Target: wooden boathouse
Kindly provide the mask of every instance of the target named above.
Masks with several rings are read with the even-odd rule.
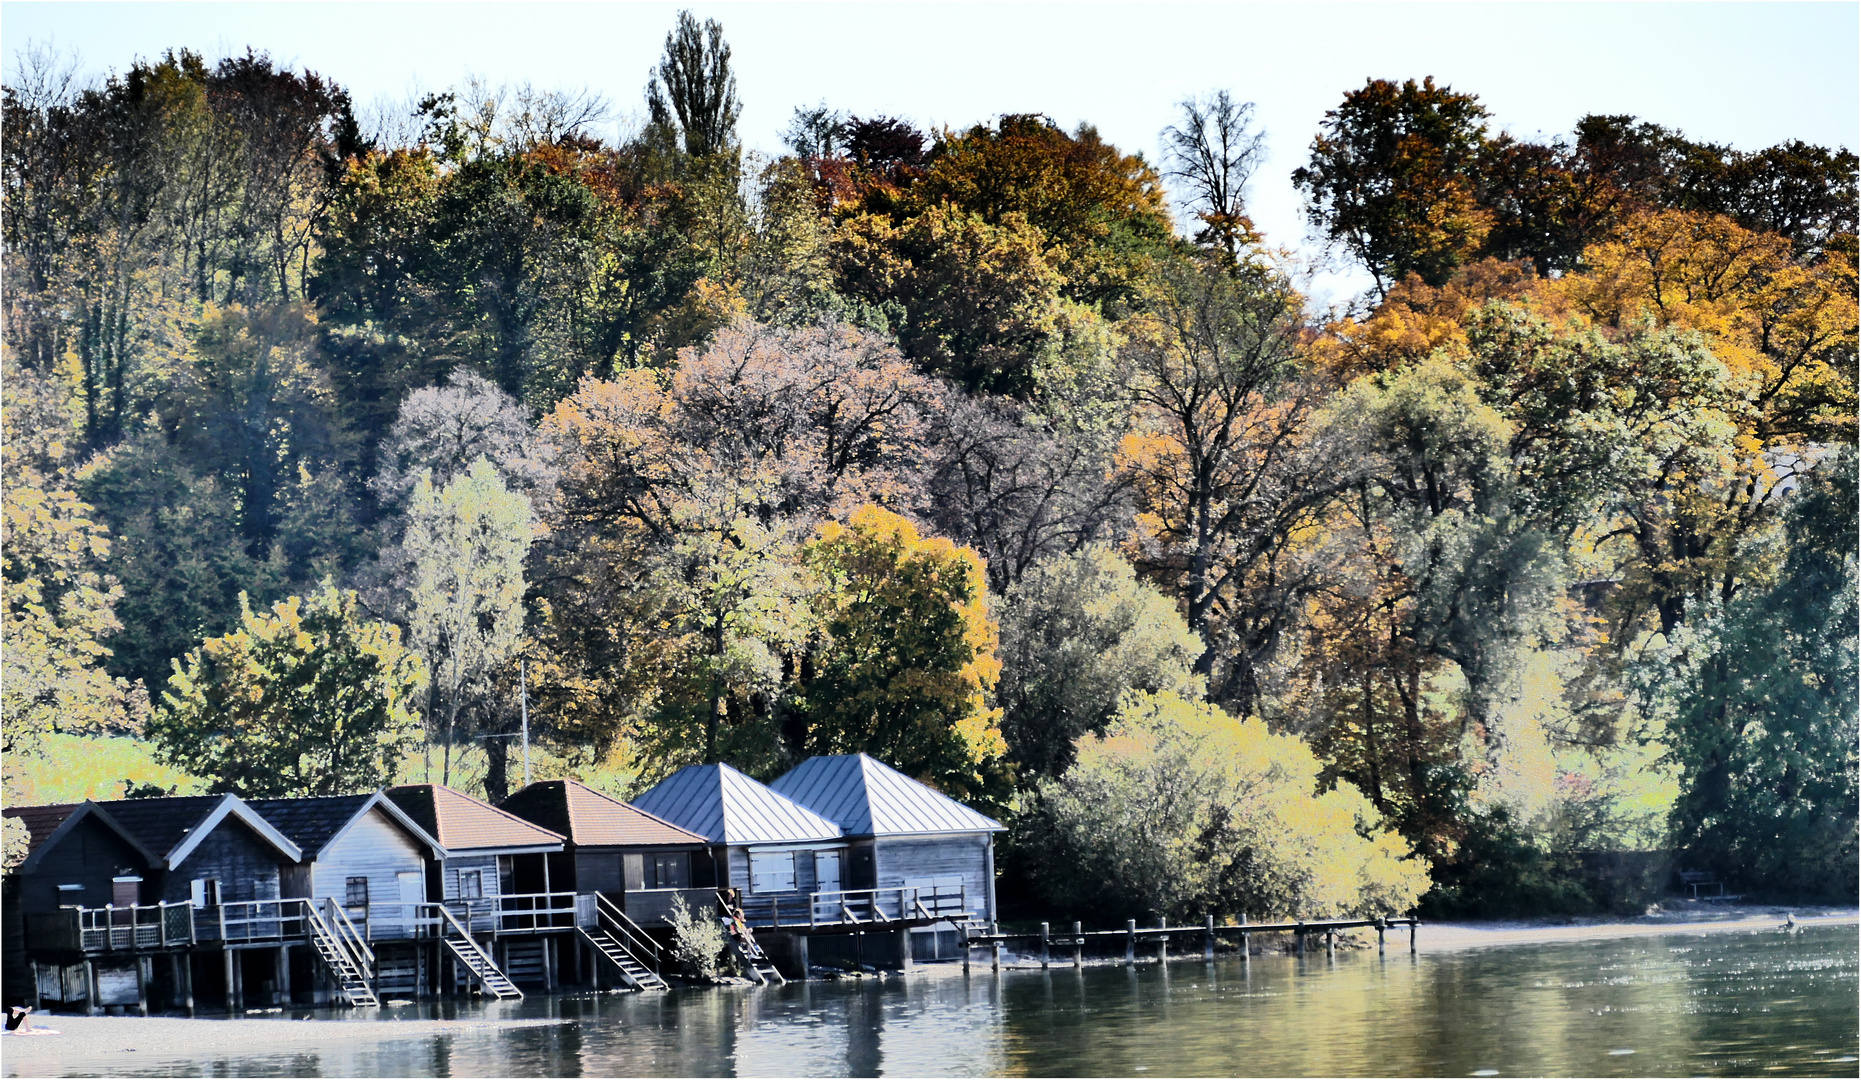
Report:
[[[838,825],[848,841],[848,889],[873,891],[882,897],[888,890],[909,889],[942,923],[915,930],[913,952],[918,959],[941,957],[939,930],[954,949],[957,922],[993,923],[996,917],[993,836],[1005,826],[863,753],[809,758],[770,785],[771,789]]]

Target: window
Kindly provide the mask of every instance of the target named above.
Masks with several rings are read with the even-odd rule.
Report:
[[[84,886],[80,884],[59,884],[57,888],[58,905],[60,908],[82,906]]]
[[[483,897],[483,870],[460,870],[459,875],[459,897],[463,899],[478,899]]]
[[[681,853],[670,855],[653,855],[649,864],[650,878],[646,887],[662,889],[686,887],[688,858],[686,854]]]
[[[200,878],[191,881],[190,899],[193,907],[200,908],[219,905],[221,901],[218,879]]]
[[[345,887],[345,906],[366,906],[368,902],[368,880],[366,876],[346,878]]]
[[[792,891],[797,887],[794,852],[751,852],[750,857],[751,883],[749,892],[762,893]]]

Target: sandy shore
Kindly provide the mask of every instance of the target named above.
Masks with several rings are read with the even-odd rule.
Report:
[[[1657,935],[1776,930],[1791,913],[1801,926],[1861,924],[1861,910],[1853,907],[1726,905],[1682,902],[1632,920],[1574,920],[1568,923],[1530,922],[1423,922],[1417,933],[1417,951],[1436,952],[1488,946],[1532,944]],[[1393,932],[1396,940],[1401,940],[1401,930]]]
[[[63,1014],[34,1014],[34,1025],[57,1030],[60,1034],[35,1037],[0,1036],[0,1072],[7,1076],[109,1075],[128,1070],[176,1069],[179,1075],[197,1074],[214,1059],[386,1044],[399,1041],[496,1032],[513,1028],[555,1025],[564,1021],[549,1019],[512,1020],[466,1019],[454,1020],[371,1018],[335,1020],[141,1018],[137,1017],[91,1017]]]

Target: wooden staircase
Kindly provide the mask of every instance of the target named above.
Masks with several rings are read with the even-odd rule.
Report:
[[[640,963],[617,937],[599,927],[592,929],[584,927],[578,928],[582,937],[619,970],[624,981],[633,988],[639,990],[665,990],[670,988],[661,976]]]
[[[544,986],[548,984],[548,975],[546,971],[545,942],[539,938],[508,939],[503,942],[502,959],[503,972],[512,983],[521,985]]]
[[[741,933],[726,930],[726,940],[753,982],[764,985],[784,985],[786,980],[757,942],[741,909],[729,904],[725,894],[720,891],[719,900],[725,912]]]
[[[443,939],[443,943],[469,975],[477,980],[485,992],[499,999],[521,999],[524,995],[505,974],[458,920],[443,904],[432,904],[442,917],[442,930],[456,933],[456,937],[449,933]]]
[[[378,1007],[380,1002],[370,983],[372,952],[356,931],[344,912],[332,902],[327,906],[331,917],[326,919],[314,901],[305,901],[304,906],[311,944],[338,986],[341,996],[351,1006]]]

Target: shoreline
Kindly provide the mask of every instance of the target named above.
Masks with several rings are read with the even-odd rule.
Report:
[[[1795,913],[1799,927],[1861,924],[1861,908],[1826,905],[1731,905],[1684,902],[1674,908],[1630,919],[1554,922],[1547,920],[1481,921],[1422,923],[1417,932],[1417,952],[1445,952],[1484,947],[1559,943],[1589,940],[1683,934],[1776,931],[1786,916]]]
[[[267,1017],[91,1017],[74,1014],[35,1013],[34,1025],[56,1029],[62,1034],[28,1038],[0,1036],[0,1076],[107,1075],[126,1067],[144,1069],[187,1062],[204,1068],[218,1058],[284,1055],[337,1048],[366,1051],[405,1041],[449,1037],[490,1037],[511,1029],[555,1026],[575,1021],[555,1018],[500,1018],[482,1015],[458,1019],[341,1014],[298,1019]],[[1861,924],[1861,908],[1690,905],[1628,920],[1422,923],[1417,932],[1417,953],[1440,954],[1479,948],[1675,935],[1776,931],[1786,913],[1794,911],[1802,928]],[[1024,961],[1003,963],[1004,970],[1026,971],[1030,966]],[[1392,955],[1402,952],[1400,936],[1390,941]]]

